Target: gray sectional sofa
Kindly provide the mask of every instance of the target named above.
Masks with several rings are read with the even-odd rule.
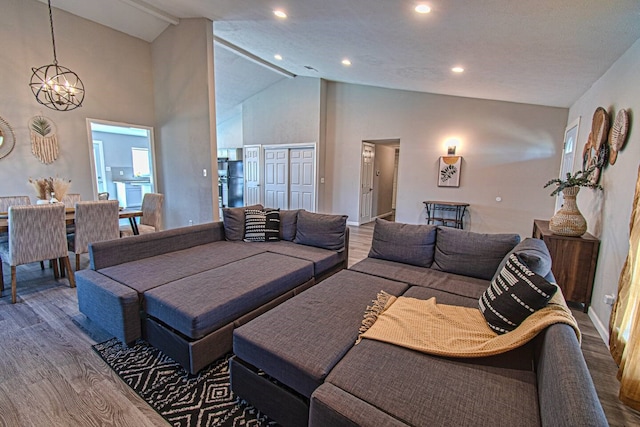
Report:
[[[346,226],[346,216],[317,214],[304,211],[280,211],[275,222],[274,241],[244,242],[245,208],[224,209],[224,222],[215,222],[115,240],[90,244],[90,268],[77,273],[78,300],[80,312],[124,343],[130,343],[142,337],[194,373],[232,350],[232,330],[346,267],[348,258],[348,230]],[[258,227],[259,235],[265,227]],[[263,209],[258,205],[249,208]]]
[[[519,236],[506,234],[482,234],[442,227],[398,224],[377,220],[369,257],[236,329],[233,336],[234,357],[230,361],[232,390],[282,425],[344,426],[606,426],[607,422],[587,368],[574,330],[567,324],[553,324],[525,345],[495,356],[476,358],[438,357],[379,341],[365,339],[354,346],[365,310],[381,289],[392,295],[426,299],[435,297],[438,303],[478,308],[479,300],[499,271],[503,270],[508,256],[514,253],[537,274],[553,282],[549,255],[544,243],[535,239],[520,240]]]

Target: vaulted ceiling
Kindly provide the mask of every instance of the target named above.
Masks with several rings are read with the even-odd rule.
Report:
[[[293,75],[315,77],[329,80],[397,89],[563,107],[571,106],[640,36],[640,0],[323,0],[52,0],[53,6],[151,42],[168,26],[176,24],[181,18],[206,17],[214,21],[214,33],[219,42],[215,48],[217,108],[221,118],[248,97],[285,77],[268,66],[272,64]],[[431,6],[431,13],[420,14],[413,10],[419,2]],[[284,10],[288,16],[284,19],[275,16],[273,10]],[[465,69],[461,74],[450,70],[457,66]],[[350,59],[351,66],[341,64],[342,59]]]

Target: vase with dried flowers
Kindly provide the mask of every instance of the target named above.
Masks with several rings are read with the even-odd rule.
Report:
[[[66,195],[72,182],[69,180],[57,177],[54,178],[50,177],[48,178],[37,178],[35,179],[29,178],[29,182],[33,187],[36,193],[36,197],[38,198],[38,203],[48,203],[62,200]]]
[[[579,210],[576,201],[576,197],[581,187],[603,190],[601,185],[593,183],[591,177],[595,170],[595,166],[584,170],[579,170],[573,174],[569,173],[566,174],[566,179],[552,179],[545,184],[545,188],[551,185],[556,185],[556,187],[550,196],[554,196],[562,192],[564,200],[562,207],[558,210],[550,220],[549,228],[552,233],[565,236],[571,236],[575,237],[583,235],[587,230],[587,224],[585,219]]]

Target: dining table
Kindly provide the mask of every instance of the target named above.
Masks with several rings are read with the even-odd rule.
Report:
[[[134,236],[139,234],[137,223],[137,218],[142,216],[142,211],[138,209],[121,209],[119,212],[119,219],[128,219],[132,229]],[[0,212],[0,233],[8,232],[9,228],[8,219],[8,212]],[[75,208],[67,208],[65,212],[65,220],[67,225],[73,225],[75,221]]]

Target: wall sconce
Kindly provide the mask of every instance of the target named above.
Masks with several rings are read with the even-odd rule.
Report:
[[[455,156],[456,152],[456,146],[454,145],[449,145],[447,149],[447,154],[450,156]]]

